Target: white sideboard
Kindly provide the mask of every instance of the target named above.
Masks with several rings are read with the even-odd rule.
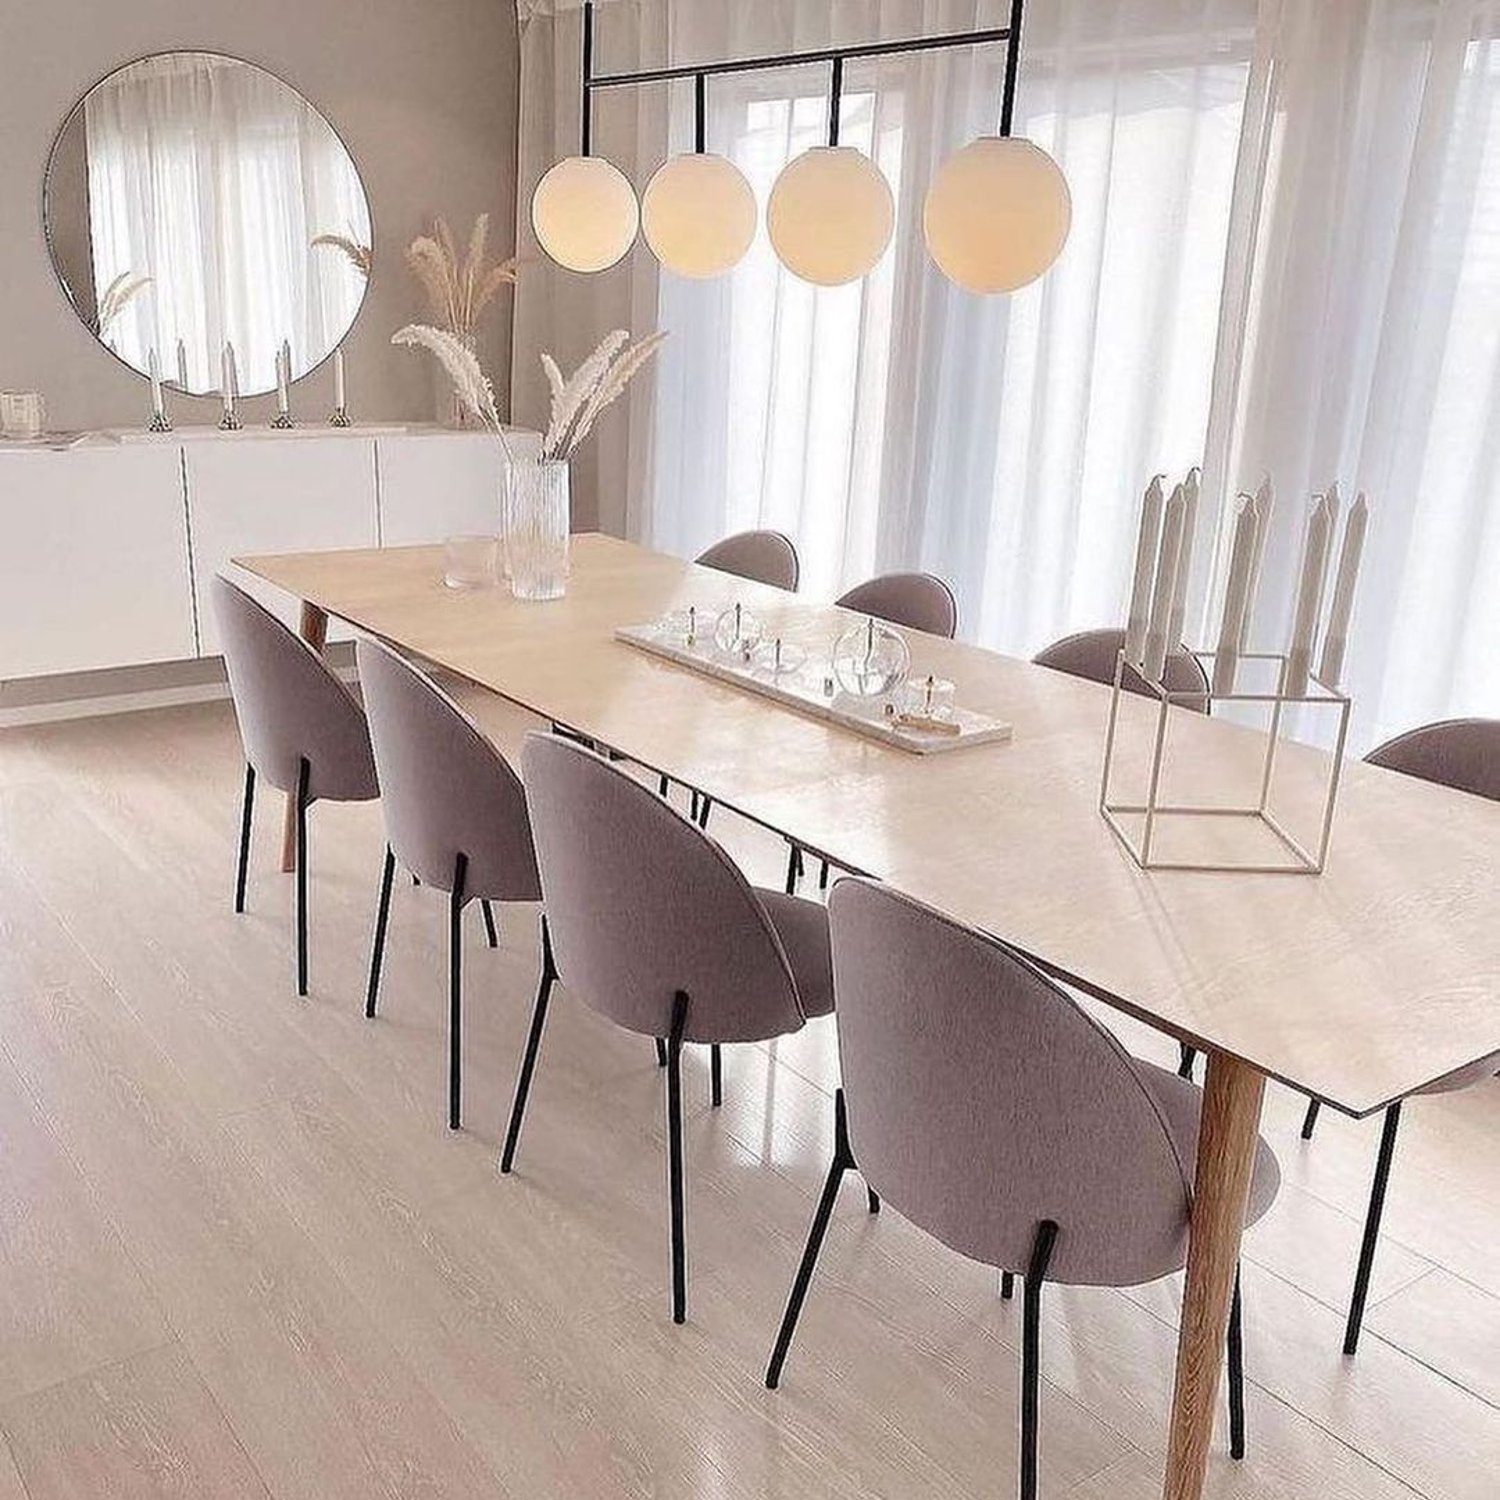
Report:
[[[234,555],[437,542],[454,533],[496,531],[504,460],[498,444],[485,433],[383,426],[375,429],[218,432],[199,428],[153,438],[140,434],[107,435],[65,451],[0,449],[0,681],[213,656],[219,649],[206,584]],[[512,443],[535,452],[537,434],[516,431]],[[284,618],[293,619],[287,600],[265,598]]]

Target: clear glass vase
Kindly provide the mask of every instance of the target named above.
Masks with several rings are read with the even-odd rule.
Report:
[[[567,461],[518,458],[512,465],[505,490],[506,504],[503,533],[505,564],[514,597],[526,600],[550,600],[564,596],[568,571],[570,504],[570,479]]]

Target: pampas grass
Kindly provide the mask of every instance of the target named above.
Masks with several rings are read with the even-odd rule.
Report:
[[[666,337],[665,332],[654,333],[632,346],[628,344],[629,334],[624,330],[613,330],[566,381],[552,356],[544,353],[541,357],[551,394],[548,428],[543,438],[542,455],[544,459],[570,459],[590,433],[599,414],[619,397],[635,374],[649,361]]]
[[[472,338],[481,315],[504,285],[516,283],[518,262],[514,257],[486,266],[489,215],[480,214],[473,225],[464,257],[460,258],[454,237],[446,220],[440,217],[434,221],[434,233],[414,238],[406,253],[407,263],[427,295],[433,318],[462,340]]]
[[[419,324],[410,324],[400,329],[391,337],[394,345],[425,348],[437,358],[453,383],[455,391],[464,407],[498,438],[509,461],[513,456],[497,411],[492,385],[473,351],[458,336],[447,330]]]
[[[134,276],[129,270],[122,272],[111,281],[98,301],[96,324],[96,333],[101,340],[105,338],[111,326],[127,306],[153,279],[148,275]]]
[[[312,247],[325,246],[335,248],[343,253],[357,272],[367,280],[371,274],[373,263],[373,247],[360,243],[352,234],[347,236],[329,233],[317,235],[311,242]]]

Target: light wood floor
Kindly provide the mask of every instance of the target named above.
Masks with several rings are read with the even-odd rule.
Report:
[[[375,809],[319,806],[312,816],[312,997],[293,995],[289,879],[274,872],[280,807],[262,805],[247,915],[229,911],[241,761],[228,707],[213,705],[0,734],[0,1497],[455,1497],[1003,1497],[1014,1492],[1019,1303],[1000,1302],[993,1273],[957,1259],[889,1211],[873,1220],[847,1188],[781,1392],[759,1381],[828,1153],[836,1050],[828,1022],[776,1047],[728,1050],[724,1109],[709,1111],[704,1057],[688,1066],[689,1324],[668,1321],[661,1078],[649,1048],[560,998],[554,1006],[516,1176],[502,1181],[494,1164],[537,969],[536,911],[507,910],[501,951],[490,953],[470,912],[466,1130],[446,1131],[442,898],[398,881],[381,1018],[367,1023],[360,1005],[382,841]],[[1493,1085],[1407,1111],[1364,1348],[1352,1364],[1337,1351],[1377,1129],[1327,1116],[1310,1148],[1295,1138],[1300,1102],[1273,1088],[1266,1123],[1286,1173],[1280,1203],[1248,1241],[1249,1460],[1212,1459],[1213,1497],[1492,1500],[1500,1491],[1500,1089]],[[1048,1289],[1044,1322],[1043,1493],[1073,1500],[1152,1500],[1158,1491],[1179,1286],[1173,1281],[1127,1293]],[[780,874],[780,847],[725,820],[720,830],[763,880]],[[1174,1049],[1132,1029],[1129,1043],[1165,1060]]]

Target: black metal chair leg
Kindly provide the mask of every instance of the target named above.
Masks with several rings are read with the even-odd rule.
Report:
[[[499,941],[496,922],[491,903],[489,899],[484,899],[481,903],[488,944],[491,949],[496,949],[499,945]]]
[[[1245,1457],[1245,1428],[1241,1280],[1240,1271],[1237,1267],[1228,1328],[1227,1346],[1228,1356],[1228,1394],[1230,1425],[1230,1451],[1232,1459],[1241,1460]]]
[[[1301,1129],[1301,1139],[1306,1140],[1312,1139],[1321,1108],[1319,1100],[1310,1098]]]
[[[700,798],[699,793],[695,790],[691,790],[690,801],[690,818],[694,823],[698,823],[700,806]]]
[[[820,862],[819,885],[820,890],[827,890],[830,878],[830,867],[829,862],[825,859]]]
[[[255,768],[247,762],[245,772],[241,826],[234,907],[235,913],[243,913],[245,909],[245,899],[252,826],[252,819],[255,783]]]
[[[658,794],[663,798],[667,798],[669,793],[669,778],[664,774],[659,776],[658,789]]]
[[[782,1371],[827,1229],[844,1174],[855,1167],[848,1141],[845,1103],[842,1089],[835,1093],[835,1124],[833,1156],[794,1281],[765,1378],[765,1385],[770,1390],[778,1387]]]
[[[700,828],[706,829],[714,804],[712,799],[704,794],[700,800],[697,822]]]
[[[385,850],[383,870],[373,942],[365,1012],[367,1017],[375,1017],[395,865],[395,856],[388,844]]]
[[[799,873],[799,852],[796,846],[792,845],[789,850],[788,862],[785,883],[785,893],[789,895],[795,894]]]
[[[1185,1043],[1180,1043],[1180,1059],[1178,1071],[1178,1075],[1185,1079],[1192,1080],[1197,1054],[1196,1049]]]
[[[674,1323],[683,1324],[686,1313],[686,1266],[681,1084],[681,1053],[689,1000],[687,994],[679,990],[674,998],[668,1047],[667,1077],[668,1159],[672,1285],[672,1314]]]
[[[722,1085],[722,1059],[721,1044],[713,1043],[710,1050],[711,1086],[711,1103],[714,1108],[721,1107],[723,1098]]]
[[[466,854],[456,854],[452,892],[450,897],[449,943],[450,973],[449,1062],[449,1129],[458,1130],[461,1124],[461,1069],[462,1047],[461,1024],[462,992],[462,915],[467,865]]]
[[[295,831],[297,958],[297,994],[304,997],[308,994],[307,870],[308,839],[307,834],[307,813],[310,764],[304,756],[299,761],[298,787],[296,794]]]
[[[511,1171],[545,1022],[550,995],[556,974],[547,921],[542,917],[542,970],[526,1047],[519,1075],[500,1165],[501,1172],[506,1175]]]
[[[1004,1301],[1013,1299],[1015,1278],[1014,1273],[1003,1270],[1001,1278],[1000,1296]]]
[[[867,1185],[867,1202],[868,1212],[873,1215],[881,1213],[881,1200],[875,1190]]]
[[[1353,1293],[1349,1310],[1343,1347],[1344,1355],[1351,1356],[1356,1353],[1361,1330],[1390,1171],[1400,1122],[1401,1102],[1397,1101],[1386,1110]]]
[[[1041,1292],[1058,1231],[1055,1221],[1045,1220],[1038,1224],[1023,1286],[1023,1313],[1020,1476],[1019,1493],[1022,1500],[1035,1500],[1037,1492],[1037,1461],[1039,1430],[1040,1339],[1040,1306]]]
[[[657,1066],[664,1069],[667,1065],[667,1045],[663,1038],[654,1038],[655,1044]]]

